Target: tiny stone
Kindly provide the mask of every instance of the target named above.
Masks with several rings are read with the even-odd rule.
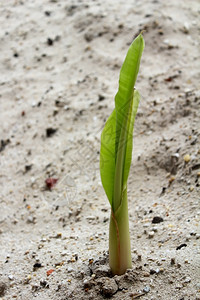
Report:
[[[166,261],[166,258],[163,257],[161,260],[162,261]]]
[[[150,288],[151,287],[147,286],[145,288],[144,286],[143,292],[147,293],[150,292]]]
[[[174,265],[175,263],[175,258],[171,258],[171,265]]]
[[[156,216],[155,216],[152,221],[153,224],[156,224],[160,223],[164,221],[162,217]]]
[[[84,287],[85,288],[91,288],[93,286],[94,282],[95,281],[91,280],[86,279],[83,281]]]
[[[110,296],[117,292],[118,288],[118,286],[115,280],[113,279],[115,278],[106,278],[106,279],[102,286],[102,293],[106,296]]]
[[[140,261],[142,260],[142,255],[140,254],[138,254],[137,260]]]
[[[160,268],[160,273],[163,273],[164,271],[164,269],[162,268]]]
[[[190,234],[191,236],[195,236],[196,234],[196,232],[195,231],[191,231]]]
[[[66,111],[70,109],[68,105],[65,105],[64,108],[65,112]]]
[[[189,190],[192,192],[194,190],[194,186],[190,186]]]
[[[105,265],[101,265],[103,266],[99,266],[95,271],[96,276],[98,277],[105,276],[103,277],[108,276],[109,276],[111,271],[110,270],[109,266]]]
[[[187,264],[190,262],[186,259],[184,262]]]
[[[48,138],[52,136],[56,133],[57,129],[56,128],[52,128],[50,127],[46,129],[46,137]]]
[[[187,154],[184,156],[184,160],[187,164],[191,159],[191,158],[189,154]]]
[[[184,281],[184,283],[188,283],[191,282],[191,278],[189,277],[187,277]]]
[[[37,269],[42,267],[42,264],[40,262],[36,262],[33,266],[33,271],[36,271]]]
[[[154,231],[153,231],[149,232],[149,233],[148,237],[151,238],[155,237],[154,236]]]
[[[178,154],[180,153],[176,153],[172,154],[172,157],[174,157],[178,159],[180,155]]]
[[[153,226],[152,231],[157,232],[158,231],[158,227],[154,227]]]
[[[29,223],[34,223],[34,217],[32,216],[28,216],[27,221],[27,223],[31,224]]]
[[[83,282],[84,286],[88,285],[89,282],[88,279],[85,279]]]
[[[183,288],[182,284],[177,284],[179,285],[176,285],[175,289],[182,289]]]
[[[67,269],[68,272],[73,272],[75,270],[73,268],[69,266]]]
[[[41,241],[42,242],[46,242],[48,240],[46,238],[42,238]]]
[[[159,268],[155,268],[157,269],[155,270],[157,274],[160,273],[160,269]]]
[[[96,219],[96,217],[92,215],[89,216],[88,217],[87,215],[86,220],[91,220],[91,221]]]
[[[52,46],[54,42],[53,39],[49,38],[47,38],[47,45]]]
[[[79,274],[80,278],[82,278],[83,279],[85,275],[85,272],[83,270],[79,272],[81,273]]]
[[[40,286],[45,287],[49,286],[48,285],[47,281],[43,279],[41,279],[40,282]]]

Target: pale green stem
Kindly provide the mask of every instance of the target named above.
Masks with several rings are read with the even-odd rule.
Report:
[[[121,275],[125,273],[127,269],[132,268],[131,253],[130,241],[129,226],[128,210],[127,193],[127,188],[123,193],[123,198],[119,207],[116,212],[111,211],[110,221],[109,240],[109,262],[111,270],[114,275]]]

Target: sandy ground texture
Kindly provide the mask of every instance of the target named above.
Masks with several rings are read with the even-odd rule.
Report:
[[[200,299],[200,232],[198,227],[200,187],[200,108],[199,69],[200,4],[198,0],[134,1],[28,0],[0,0],[0,9],[0,170],[0,299],[55,299],[59,300],[74,299],[136,299],[189,300]],[[128,47],[135,36],[143,29],[146,45],[136,86],[142,95],[135,126],[133,158],[128,185],[128,191],[133,268],[122,276],[111,276],[108,264],[108,233],[110,208],[100,181],[99,166],[100,133],[114,106],[114,97],[117,90],[119,71]]]

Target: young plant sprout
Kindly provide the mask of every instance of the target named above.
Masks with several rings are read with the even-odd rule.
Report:
[[[132,156],[132,144],[134,124],[140,97],[139,92],[134,88],[139,68],[141,56],[144,48],[144,40],[142,34],[139,34],[132,43],[129,49],[121,69],[119,79],[119,86],[118,91],[115,97],[115,108],[109,117],[102,132],[101,137],[100,164],[100,171],[102,183],[106,194],[111,206],[110,224],[109,233],[109,262],[112,273],[119,275],[123,274],[132,267],[129,227],[127,193],[127,183]]]

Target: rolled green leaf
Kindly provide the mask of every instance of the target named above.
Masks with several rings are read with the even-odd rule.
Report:
[[[144,48],[144,41],[141,33],[131,44],[120,72],[119,83],[119,88],[115,98],[115,108],[106,123],[101,135],[100,166],[100,171],[102,183],[111,206],[110,233],[110,241],[109,245],[110,253],[110,266],[114,274],[122,274],[126,269],[131,267],[130,242],[129,234],[128,217],[127,190],[127,183],[132,157],[132,143],[134,124],[140,97],[138,92],[134,88],[139,68],[141,56]]]

